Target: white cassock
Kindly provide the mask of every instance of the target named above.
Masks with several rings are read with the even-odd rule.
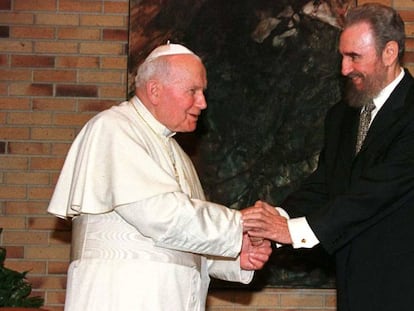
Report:
[[[69,268],[65,311],[167,311],[204,310],[210,276],[225,280],[250,283],[254,272],[241,270],[239,256],[242,240],[241,216],[239,212],[205,200],[199,179],[191,161],[173,138],[174,134],[156,120],[137,98],[129,100],[100,113],[88,122],[76,138],[68,154],[47,212],[64,218],[72,217],[72,256]]]

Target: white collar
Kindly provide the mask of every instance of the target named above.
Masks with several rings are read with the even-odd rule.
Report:
[[[137,112],[153,131],[161,136],[168,138],[174,136],[176,133],[167,128],[167,127],[158,121],[145,106],[139,99],[137,96],[134,96],[132,101],[131,101],[133,106],[134,105],[136,109]]]
[[[403,68],[401,68],[401,71],[397,78],[395,79],[382,90],[380,92],[378,96],[373,99],[376,109],[374,110],[378,111],[380,109],[396,87],[403,78],[405,73]]]

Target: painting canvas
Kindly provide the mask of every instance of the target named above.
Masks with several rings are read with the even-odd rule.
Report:
[[[129,59],[129,94],[133,94],[136,68],[154,47],[168,42],[184,44],[203,59],[208,75],[208,88],[206,92],[208,107],[203,113],[195,133],[177,135],[177,139],[194,161],[207,196],[211,200],[235,209],[240,209],[251,205],[260,198],[276,205],[299,185],[316,167],[323,134],[323,121],[327,109],[340,99],[343,83],[340,73],[340,57],[337,51],[337,43],[344,14],[355,3],[347,1],[267,0],[190,0],[130,0]],[[271,259],[264,269],[257,273],[251,286],[310,287],[329,288],[334,286],[334,270],[331,258],[320,248],[309,250],[293,250],[287,246],[274,251]],[[231,286],[216,282],[217,286]]]

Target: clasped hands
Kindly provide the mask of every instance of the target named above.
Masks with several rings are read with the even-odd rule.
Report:
[[[254,270],[261,269],[268,260],[272,250],[270,241],[274,241],[283,244],[290,244],[292,243],[287,224],[287,219],[279,214],[276,208],[263,201],[257,201],[254,206],[246,208],[241,210],[243,223],[243,243],[240,257],[241,259],[241,267],[246,270]]]

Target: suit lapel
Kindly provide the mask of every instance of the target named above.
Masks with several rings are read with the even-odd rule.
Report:
[[[412,76],[406,71],[405,76],[386,101],[380,110],[377,114],[370,127],[367,136],[363,145],[361,151],[369,147],[377,142],[381,142],[394,125],[401,119],[401,115],[405,110],[404,108],[405,104],[411,104],[406,100],[405,102],[404,100],[407,96],[407,92],[408,92],[413,82]]]

